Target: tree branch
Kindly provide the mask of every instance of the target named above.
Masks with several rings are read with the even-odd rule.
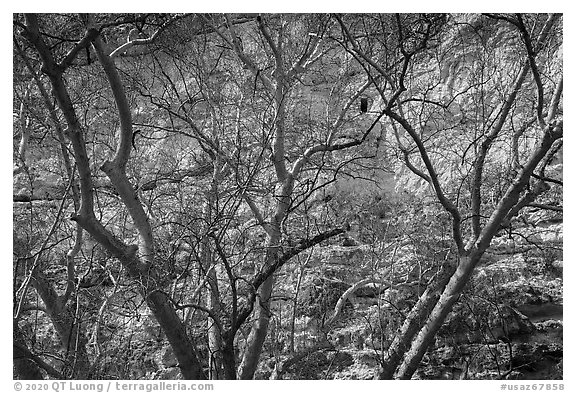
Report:
[[[327,144],[332,144],[334,137],[335,139],[336,132],[342,124],[345,116],[348,112],[350,108],[358,99],[367,88],[372,84],[372,80],[368,79],[364,84],[359,87],[353,95],[349,97],[349,98],[344,105],[339,115],[336,119],[331,125],[331,130],[328,138],[327,139]]]
[[[563,75],[562,75],[555,89],[552,101],[549,107],[547,116],[546,121],[547,124],[551,122],[556,117],[563,92]]]
[[[232,327],[235,325],[238,313],[237,277],[234,274],[232,268],[224,251],[221,245],[219,240],[213,232],[208,235],[213,239],[217,253],[221,260],[223,264],[230,283],[231,291],[232,305],[231,322]]]
[[[514,85],[508,97],[502,106],[499,115],[498,120],[488,133],[486,134],[474,163],[473,176],[471,191],[471,202],[472,222],[473,234],[468,243],[470,246],[478,237],[481,230],[480,214],[481,208],[481,192],[483,177],[484,164],[489,151],[494,141],[500,132],[516,99],[517,95],[521,88],[529,69],[529,64],[526,63],[516,78]]]
[[[104,70],[114,97],[119,116],[120,124],[120,129],[117,148],[113,162],[117,166],[124,171],[131,152],[133,131],[132,126],[132,117],[129,104],[120,77],[112,59],[107,53],[100,37],[96,37],[93,44],[95,50]]]
[[[76,233],[73,247],[68,252],[66,256],[67,265],[67,279],[66,288],[64,294],[58,299],[62,307],[67,303],[72,294],[76,288],[75,258],[80,251],[83,243],[83,230],[80,225],[76,224],[75,227]]]
[[[343,293],[338,300],[336,304],[332,315],[324,324],[325,329],[330,327],[333,323],[337,321],[344,306],[346,302],[356,291],[365,286],[372,283],[379,284],[384,284],[389,288],[391,284],[386,280],[377,279],[374,277],[369,277],[359,281],[354,284]],[[383,276],[388,275],[389,271],[383,272]]]
[[[542,113],[543,103],[543,89],[538,70],[535,61],[535,54],[532,48],[531,42],[520,15],[518,15],[518,21],[507,20],[515,25],[521,32],[523,40],[527,48],[528,54],[528,58],[517,76],[512,88],[507,98],[500,108],[497,120],[492,127],[489,133],[487,133],[475,161],[473,173],[473,178],[471,190],[471,203],[472,223],[473,233],[467,244],[467,248],[471,247],[480,235],[481,229],[481,192],[483,177],[484,164],[489,151],[493,142],[499,134],[505,123],[521,88],[524,83],[527,73],[531,69],[538,88],[538,98],[537,117],[541,128],[544,129],[544,121]],[[556,19],[550,15],[538,38],[538,46],[546,39],[551,28]]]
[[[151,36],[147,38],[137,39],[131,39],[131,37],[128,37],[128,41],[110,53],[110,59],[113,59],[124,53],[134,46],[141,45],[147,45],[153,43],[162,32],[170,25],[174,22],[185,17],[190,14],[181,14],[174,16],[167,21],[162,24]]]
[[[406,130],[416,145],[420,153],[420,155],[426,167],[430,181],[438,199],[441,204],[446,211],[451,214],[452,218],[453,236],[459,252],[464,252],[464,247],[461,230],[461,216],[458,209],[445,195],[439,182],[437,173],[428,154],[427,149],[416,131],[405,118],[392,111],[391,109],[386,109],[382,112],[384,113],[397,122]]]
[[[87,215],[93,215],[93,186],[88,156],[80,122],[78,118],[63,78],[61,69],[55,62],[53,55],[43,40],[39,31],[37,14],[26,14],[27,28],[23,33],[38,52],[42,61],[42,71],[49,76],[52,86],[52,91],[65,118],[68,126],[64,132],[71,142],[74,152],[80,180],[81,206],[77,209]]]
[[[157,290],[156,292],[161,292],[167,297],[177,310],[183,310],[187,308],[193,308],[201,311],[207,314],[213,321],[216,324],[217,328],[220,332],[224,332],[223,327],[217,315],[209,309],[205,307],[198,304],[188,303],[190,304],[179,304],[171,297],[166,293],[162,291]]]
[[[242,197],[248,205],[258,223],[264,230],[269,236],[271,233],[270,223],[265,220],[263,215],[258,207],[247,192],[243,191],[241,194]]]
[[[276,62],[276,67],[281,67],[282,73],[283,71],[282,54],[279,49],[280,47],[280,42],[281,38],[279,38],[279,43],[278,47],[270,35],[268,30],[264,24],[263,19],[260,14],[257,19],[258,27],[270,48],[271,48],[273,54]]]
[[[204,16],[202,16],[204,20],[224,41],[228,45],[232,48],[234,48],[234,50],[240,59],[248,68],[255,76],[255,78],[259,78],[263,84],[266,89],[270,92],[274,92],[274,86],[270,79],[264,75],[254,62],[252,61],[238,45],[237,43],[232,42],[221,32],[219,28],[212,23],[209,19]]]
[[[81,51],[87,48],[99,34],[98,30],[90,29],[86,31],[86,32],[82,40],[77,43],[74,48],[69,51],[65,57],[58,65],[60,69],[64,72],[72,63],[80,51]]]
[[[236,324],[232,326],[232,331],[236,332],[248,317],[252,311],[256,300],[258,288],[271,276],[283,266],[288,261],[293,257],[304,251],[325,240],[346,232],[350,228],[347,226],[334,229],[320,234],[310,239],[306,239],[302,240],[281,255],[277,256],[274,262],[264,268],[253,277],[250,281],[250,293],[246,302],[243,308],[239,310]]]
[[[33,361],[41,368],[47,372],[47,374],[56,379],[62,380],[66,379],[62,374],[53,367],[38,356],[34,354],[26,347],[14,341],[12,346],[17,349],[22,355],[21,357],[29,359]]]
[[[251,281],[253,287],[257,289],[265,280],[278,270],[288,261],[295,256],[304,251],[326,240],[346,232],[348,230],[348,226],[343,226],[345,227],[336,228],[326,232],[317,235],[310,239],[304,239],[298,242],[296,245],[279,255],[274,263],[266,267],[254,276],[254,277]]]
[[[348,142],[333,144],[325,143],[327,144],[318,144],[307,149],[294,163],[289,173],[291,177],[296,178],[300,173],[306,163],[312,156],[320,152],[330,152],[342,150],[361,145],[363,143],[364,143],[375,126],[379,123],[380,119],[384,116],[384,111],[376,117],[372,123],[362,135],[362,137]]]
[[[561,206],[556,206],[547,204],[535,203],[528,203],[526,206],[544,210],[549,210],[562,213],[563,211],[563,207]]]
[[[396,86],[392,78],[387,71],[383,69],[380,65],[369,57],[364,51],[360,50],[360,48],[356,41],[342,20],[340,15],[335,15],[335,17],[339,23],[345,36],[352,46],[355,53],[358,55],[374,68],[379,73],[381,74],[392,87]]]
[[[537,107],[536,109],[538,121],[541,128],[545,126],[545,121],[543,117],[544,95],[544,89],[536,61],[536,54],[532,45],[531,39],[522,18],[522,15],[518,13],[516,26],[518,27],[524,44],[526,48],[528,59],[527,58],[536,85],[537,97]]]
[[[527,186],[531,175],[548,152],[556,140],[562,138],[562,132],[563,122],[558,122],[548,125],[540,142],[513,182],[510,185],[493,212],[480,234],[474,245],[477,252],[481,253],[488,248],[493,237],[499,229],[503,221],[511,219],[524,205],[517,205],[521,193]],[[529,200],[527,203],[533,202]]]

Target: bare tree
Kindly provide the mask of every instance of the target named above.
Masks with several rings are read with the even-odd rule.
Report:
[[[469,27],[454,27],[443,15],[396,15],[373,17],[382,21],[381,41],[366,42],[343,17],[337,17],[348,49],[366,69],[369,79],[374,73],[383,76],[383,83],[376,85],[382,105],[379,110],[390,119],[405,166],[428,184],[440,204],[451,218],[456,258],[445,265],[433,283],[425,291],[407,316],[401,330],[388,349],[379,378],[411,378],[433,338],[456,302],[494,237],[525,207],[549,190],[550,186],[536,174],[544,170],[558,150],[561,143],[563,124],[561,112],[562,78],[561,71],[548,75],[555,80],[543,85],[541,73],[547,61],[546,55],[538,56],[538,52],[555,45],[555,36],[562,17],[553,13],[543,20],[541,16],[503,15],[478,16],[473,22],[479,37],[496,28],[511,36],[516,32],[516,42],[524,47],[524,51],[510,63],[493,61],[497,75],[506,75],[507,69],[516,69],[514,77],[489,78],[486,71],[477,80],[473,74],[455,90],[455,78],[466,77],[465,72],[449,63],[450,55],[449,45],[455,43],[449,31],[464,31]],[[438,111],[448,115],[447,120],[465,114],[456,109],[461,97],[485,92],[491,85],[487,80],[495,83],[503,94],[492,102],[482,101],[480,107],[484,112],[476,115],[480,122],[479,131],[468,144],[457,145],[460,162],[468,168],[462,179],[451,179],[452,184],[468,184],[469,193],[461,193],[440,179],[445,178],[443,163],[432,147],[433,136],[452,133],[466,126],[460,117],[457,123],[441,122],[436,130],[430,128],[431,120]],[[523,156],[525,160],[510,173],[503,193],[496,202],[489,204],[483,194],[488,162],[502,159],[503,153],[501,141],[520,122],[521,136],[528,128],[537,140]],[[538,127],[532,127],[533,121],[525,122],[522,105],[530,105],[527,95],[533,88],[535,92],[533,111]],[[414,74],[428,67],[419,62],[431,59],[431,52],[439,60],[437,68],[427,70],[432,73],[419,80]],[[374,47],[394,47],[396,56],[378,55]],[[412,155],[418,155],[421,165],[412,161]],[[442,93],[438,94],[438,88],[448,86]],[[506,22],[491,23],[492,18]],[[469,214],[470,220],[464,220],[463,214]],[[525,24],[525,19],[530,19],[531,27]],[[374,20],[363,26],[373,26]],[[465,156],[473,153],[471,161]]]
[[[273,291],[292,285],[277,279],[298,255],[313,260],[313,248],[325,242],[333,243],[353,227],[368,222],[358,217],[373,214],[375,210],[358,211],[374,201],[350,202],[326,194],[351,178],[374,181],[374,173],[385,169],[435,201],[444,214],[438,220],[444,257],[426,262],[427,272],[397,271],[388,251],[375,253],[371,276],[360,277],[334,296],[335,303],[324,309],[318,332],[325,338],[343,322],[345,304],[368,285],[378,296],[416,283],[415,302],[384,350],[379,378],[410,378],[494,239],[515,224],[524,207],[561,210],[546,199],[563,185],[549,170],[562,147],[562,112],[561,17],[557,15],[476,15],[412,14],[328,15],[160,14],[14,15],[14,50],[18,76],[14,106],[14,177],[23,185],[14,192],[14,204],[23,212],[16,221],[22,233],[17,239],[14,303],[15,367],[20,376],[99,377],[102,364],[117,349],[105,332],[108,320],[127,321],[115,310],[121,298],[134,319],[130,326],[110,326],[110,330],[143,337],[135,317],[149,312],[159,326],[158,349],[169,343],[184,379],[253,379],[267,367],[261,359],[270,344],[277,361],[273,377],[279,378],[309,354],[336,348],[329,341],[296,349],[298,296],[285,298],[291,305],[289,353],[279,351],[273,313],[283,314]],[[56,329],[64,363],[37,354],[42,350],[27,330],[31,311]],[[301,265],[296,291],[305,291],[309,265]],[[91,288],[89,276],[95,261],[104,278]],[[396,250],[399,241],[379,238],[367,241]],[[43,176],[55,179],[50,187],[38,180]],[[371,231],[387,231],[376,224]],[[404,221],[396,231],[411,225]],[[44,211],[50,219],[37,218]]]

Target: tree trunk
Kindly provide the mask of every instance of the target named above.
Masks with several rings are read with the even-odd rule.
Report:
[[[290,324],[289,341],[289,345],[290,353],[295,353],[295,325],[296,315],[298,307],[298,300],[301,284],[304,274],[305,270],[305,266],[300,266],[299,271],[293,302],[293,306]],[[309,253],[312,255],[312,252]]]
[[[24,380],[40,380],[44,379],[39,367],[36,363],[30,356],[31,352],[29,350],[23,335],[16,321],[13,321],[13,365],[15,376],[16,378]]]
[[[219,329],[217,323],[209,317],[208,320],[209,325],[208,328],[209,362],[209,368],[210,372],[209,379],[221,379],[222,377],[223,364],[222,355],[223,346],[222,341],[222,333]],[[208,300],[208,308],[213,311],[215,315],[221,315],[220,304],[220,296],[217,283],[217,278],[215,269],[210,269],[209,273],[210,289]],[[207,265],[209,269],[211,267]]]
[[[405,354],[403,363],[400,366],[396,374],[397,379],[410,379],[417,368],[422,358],[432,341],[435,335],[452,309],[470,278],[476,265],[484,252],[477,252],[469,257],[461,257],[459,265],[436,304],[419,333],[414,340],[409,351]]]
[[[224,372],[224,378],[228,380],[234,380],[237,378],[236,373],[236,363],[234,347],[234,340],[233,336],[225,339],[226,343],[222,348],[222,364]]]
[[[209,237],[206,236],[201,242],[202,262],[204,268],[207,272],[210,291],[208,297],[208,309],[212,311],[213,315],[220,316],[222,315],[221,299],[216,270],[214,266],[216,262],[211,246]],[[224,332],[220,331],[219,323],[208,316],[209,377],[209,379],[223,379],[223,347],[222,336]],[[214,166],[210,188],[206,195],[207,201],[203,209],[203,214],[207,223],[212,223],[219,212],[215,210],[218,205],[218,187],[221,181],[222,175],[222,163],[220,158],[216,157],[214,161]],[[235,369],[233,379],[235,379]]]
[[[205,375],[201,365],[196,356],[195,345],[189,337],[187,333],[184,325],[176,313],[169,299],[165,293],[158,291],[154,291],[147,296],[147,303],[165,334],[174,352],[184,379],[205,379]]]
[[[87,379],[90,368],[86,346],[88,341],[80,328],[80,321],[76,319],[75,312],[70,309],[70,305],[62,305],[58,296],[54,289],[41,273],[35,272],[31,281],[33,286],[41,298],[46,308],[46,314],[50,319],[61,342],[61,346],[65,354],[66,363],[70,369],[70,376],[79,379]]]
[[[253,379],[263,347],[264,342],[267,335],[270,317],[270,299],[273,289],[275,281],[275,276],[271,275],[259,288],[255,307],[256,319],[253,325],[246,344],[246,348],[239,371],[239,379]],[[280,233],[279,228],[272,233],[267,243],[268,244],[265,261],[265,266],[273,265],[278,256],[278,246],[280,239]]]
[[[422,327],[431,311],[438,301],[442,292],[456,269],[456,263],[446,263],[442,268],[435,280],[429,285],[408,314],[399,332],[395,337],[388,349],[384,359],[383,365],[378,375],[378,379],[392,379],[395,371],[402,360],[403,356],[409,348],[414,337]]]
[[[270,317],[270,300],[275,280],[273,275],[263,283],[258,292],[258,299],[255,306],[256,310],[256,320],[253,325],[247,341],[246,348],[242,363],[239,372],[240,379],[253,379],[259,360],[267,334]]]

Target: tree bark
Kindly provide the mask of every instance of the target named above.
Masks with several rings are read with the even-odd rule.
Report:
[[[196,354],[195,345],[190,338],[183,323],[176,313],[170,300],[166,294],[160,291],[156,291],[149,294],[147,303],[165,334],[173,350],[178,361],[178,365],[185,379],[197,380],[206,378],[202,366],[198,360]]]
[[[224,372],[224,379],[231,380],[237,379],[236,371],[236,357],[234,347],[234,336],[230,335],[229,337],[225,337],[224,340],[225,344],[222,348],[222,364]]]
[[[465,257],[460,259],[459,265],[434,307],[423,326],[416,337],[413,341],[409,351],[405,354],[404,359],[396,374],[397,379],[410,379],[417,368],[423,356],[438,330],[442,325],[468,282],[473,271],[473,267],[478,263],[482,254],[477,252],[473,257]]]
[[[380,370],[377,377],[379,379],[392,379],[395,371],[402,360],[403,356],[409,348],[414,337],[422,327],[427,317],[437,302],[442,292],[456,269],[456,263],[451,263],[447,262],[442,268],[438,275],[419,298],[416,304],[412,307],[398,333],[387,350],[384,358],[383,365]]]
[[[529,57],[512,84],[506,100],[502,103],[498,117],[485,137],[474,164],[471,198],[472,222],[472,235],[466,245],[462,242],[460,214],[455,206],[443,197],[434,167],[429,159],[426,149],[419,136],[405,118],[388,110],[387,115],[397,121],[409,134],[420,150],[421,157],[426,166],[428,173],[424,178],[430,182],[436,191],[438,199],[453,218],[454,240],[459,250],[459,264],[439,298],[433,296],[418,303],[411,313],[425,323],[415,324],[411,317],[406,320],[399,340],[394,342],[389,350],[386,365],[380,373],[379,378],[391,378],[403,353],[404,358],[395,374],[397,378],[404,379],[411,378],[433,338],[451,310],[497,231],[526,204],[532,191],[529,190],[530,178],[555,141],[562,137],[563,120],[555,120],[550,115],[546,122],[540,120],[540,127],[543,132],[541,141],[516,178],[510,185],[484,226],[482,227],[480,218],[481,208],[481,192],[483,180],[484,163],[493,141],[498,135],[508,118],[508,114],[515,103],[519,92],[523,85],[528,72],[531,67],[538,86],[538,77],[533,57],[528,50]],[[545,40],[559,15],[550,15],[541,31],[537,40],[540,46]],[[552,103],[549,113],[554,113],[559,101],[555,98]],[[538,117],[542,118],[542,109],[539,103]],[[538,88],[538,98],[541,103],[542,91]],[[525,197],[519,202],[521,192],[525,192]],[[405,353],[407,344],[411,344],[410,349]],[[556,92],[554,97],[559,97],[560,93]],[[429,306],[433,307],[428,316]],[[557,90],[562,88],[560,83]]]
[[[201,241],[201,255],[203,268],[207,271],[207,281],[209,285],[209,291],[207,301],[207,308],[212,311],[212,315],[218,316],[222,315],[222,311],[221,302],[216,270],[213,267],[215,263],[210,245],[209,238],[207,237]],[[212,380],[222,379],[223,375],[223,351],[222,332],[220,330],[220,323],[209,316],[207,320],[208,328],[208,346],[209,354],[208,363],[209,373],[208,378]],[[209,212],[205,211],[206,222],[210,222],[210,217]]]
[[[305,271],[305,267],[306,263],[303,265],[299,266],[299,271],[294,295],[292,313],[290,322],[289,343],[289,347],[290,353],[295,353],[295,324],[298,307],[298,299],[302,281],[304,276]],[[312,256],[312,249],[309,255]],[[310,258],[308,257],[307,263]]]
[[[72,378],[87,379],[90,367],[86,346],[88,341],[80,328],[80,322],[76,317],[74,310],[70,310],[70,304],[63,304],[60,298],[52,286],[44,276],[39,272],[34,272],[31,283],[41,298],[46,308],[46,313],[50,319],[56,331],[61,342],[61,346],[65,354],[66,363],[70,370],[70,375]]]
[[[88,155],[81,125],[63,78],[63,73],[72,60],[69,56],[61,63],[56,63],[53,55],[40,34],[37,15],[26,15],[27,27],[25,34],[28,39],[37,50],[43,62],[43,71],[49,76],[53,92],[68,125],[67,136],[71,142],[74,151],[80,180],[81,202],[78,212],[72,219],[91,234],[93,238],[119,259],[129,272],[130,276],[140,284],[140,292],[165,333],[174,351],[185,379],[204,379],[205,375],[196,355],[195,345],[190,339],[170,299],[158,286],[161,281],[155,268],[155,256],[152,232],[145,212],[125,172],[131,149],[132,126],[131,113],[120,78],[113,62],[105,51],[97,29],[89,27],[85,37],[71,53],[78,53],[78,48],[87,46],[92,42],[107,76],[119,112],[120,128],[116,153],[113,160],[105,162],[101,169],[107,174],[127,208],[138,232],[140,240],[138,246],[128,246],[113,235],[96,219],[93,209],[93,185]],[[139,250],[139,258],[135,253]]]
[[[563,131],[563,123],[554,121],[545,128],[541,142],[507,190],[480,233],[478,239],[471,250],[460,256],[457,268],[425,323],[412,343],[410,350],[405,354],[404,359],[396,374],[398,379],[410,379],[417,368],[423,356],[438,330],[441,326],[468,282],[475,268],[490,245],[493,238],[518,202],[521,194],[526,188],[529,183],[531,175],[546,155],[556,140],[562,137]]]
[[[253,379],[259,360],[268,329],[270,317],[270,299],[275,281],[274,275],[270,275],[263,283],[258,290],[258,295],[255,306],[256,310],[255,315],[256,320],[253,325],[246,344],[246,348],[239,371],[239,379]],[[266,261],[265,266],[271,265],[278,257],[278,247],[280,236],[280,232],[274,233],[268,242],[268,248],[266,254]]]
[[[19,327],[17,321],[13,321],[13,366],[16,377],[23,380],[40,380],[44,379],[39,367],[33,359],[26,343],[24,336]]]

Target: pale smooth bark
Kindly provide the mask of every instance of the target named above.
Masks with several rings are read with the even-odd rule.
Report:
[[[244,355],[238,373],[240,379],[252,379],[256,370],[265,339],[267,335],[270,317],[270,299],[275,282],[274,275],[270,275],[263,283],[258,290],[258,294],[255,307],[255,318],[248,339]],[[267,244],[266,261],[266,266],[271,265],[278,257],[278,247],[280,236],[279,230],[272,235]]]
[[[470,251],[460,257],[458,266],[431,313],[420,331],[412,343],[410,350],[405,354],[404,359],[396,374],[398,379],[410,379],[416,370],[425,352],[464,288],[493,238],[510,212],[519,202],[521,194],[529,182],[532,174],[546,155],[556,140],[562,137],[563,132],[562,121],[552,123],[546,129],[539,145],[502,198],[480,233],[478,238]]]
[[[415,174],[428,182],[434,191],[437,199],[452,218],[453,239],[457,249],[458,267],[446,266],[443,278],[435,280],[434,286],[427,289],[409,314],[398,335],[388,349],[379,378],[386,379],[394,377],[404,379],[411,378],[433,338],[460,295],[497,231],[508,224],[517,213],[549,188],[543,181],[536,182],[532,190],[528,188],[530,178],[539,167],[546,166],[547,157],[555,150],[554,143],[562,137],[563,120],[554,118],[559,105],[562,87],[562,79],[556,86],[548,111],[548,117],[544,121],[543,92],[535,60],[536,52],[528,38],[520,16],[515,18],[501,17],[518,26],[527,49],[527,59],[520,69],[507,94],[483,138],[478,149],[471,176],[471,234],[467,242],[463,242],[461,214],[457,205],[449,199],[443,190],[437,170],[419,133],[403,114],[401,105],[393,109],[390,105],[404,91],[403,80],[408,67],[404,66],[397,84],[391,83],[395,90],[389,100],[382,96],[386,106],[383,110],[389,118],[401,126],[407,133],[416,146],[425,169],[419,169],[409,161],[406,149],[401,146],[407,167]],[[542,134],[542,139],[527,162],[521,167],[515,180],[510,183],[508,189],[486,221],[482,223],[482,193],[484,166],[491,147],[508,120],[519,95],[524,87],[529,71],[532,71],[536,86],[537,116]],[[534,46],[541,49],[553,26],[561,16],[551,13],[541,29]],[[378,68],[367,54],[363,52],[340,19],[344,34],[352,41],[353,50],[365,61],[386,77],[386,72]],[[412,56],[401,47],[405,66]]]
[[[394,338],[384,355],[383,364],[376,376],[377,379],[392,379],[396,369],[401,362],[404,354],[409,348],[414,337],[422,327],[427,317],[437,302],[442,292],[456,269],[456,264],[447,261],[442,267],[438,274],[427,287],[418,300],[407,315],[398,333]]]
[[[24,34],[37,50],[43,62],[43,71],[49,76],[54,94],[68,126],[66,135],[71,142],[75,155],[80,181],[81,203],[73,219],[97,241],[117,258],[126,268],[130,276],[140,284],[140,291],[175,352],[183,377],[187,379],[205,379],[202,367],[197,358],[195,345],[187,334],[186,329],[176,312],[174,305],[170,297],[158,288],[159,278],[154,266],[155,253],[151,228],[146,214],[126,176],[125,169],[130,155],[132,132],[132,122],[130,110],[119,75],[112,60],[106,52],[95,28],[89,27],[85,36],[61,63],[56,63],[50,50],[44,42],[38,28],[38,19],[36,15],[26,15],[27,29]],[[138,231],[140,240],[137,246],[127,245],[106,229],[95,217],[93,207],[93,187],[89,160],[81,126],[62,75],[80,49],[84,48],[92,43],[106,74],[118,109],[120,124],[116,154],[113,159],[104,163],[101,169],[108,175],[129,212]]]

